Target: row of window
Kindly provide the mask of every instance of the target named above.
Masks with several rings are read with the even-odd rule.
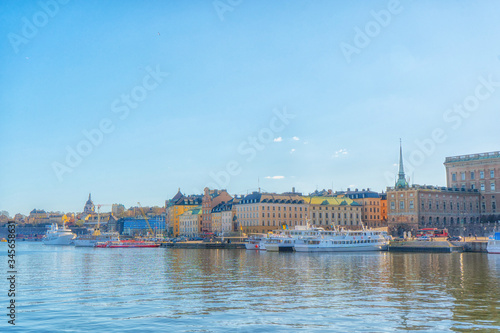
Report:
[[[259,221],[257,220],[244,220],[240,222],[243,227],[258,226],[259,226]],[[269,226],[273,226],[274,227],[282,225],[281,221],[279,219],[278,221],[274,220],[272,221],[268,220],[266,221],[262,221],[262,226],[266,226],[266,222],[268,227]],[[303,221],[290,221],[289,224],[286,220],[282,223],[291,226],[303,225]]]
[[[321,212],[319,213],[318,214],[318,218],[323,218],[323,214]],[[329,218],[329,214],[328,213],[324,213],[324,217],[327,218]],[[316,214],[314,211],[312,214],[312,218],[316,218]],[[331,213],[331,218],[335,218],[335,213]],[[337,216],[340,220],[341,216],[341,213],[337,213],[338,214]],[[347,213],[344,213],[344,218],[347,218]],[[350,218],[353,218],[353,213],[350,213]],[[360,215],[356,213],[356,218],[360,217],[358,216]]]
[[[470,174],[470,180],[475,180],[476,178],[476,173],[475,171],[471,171]],[[460,175],[460,179],[463,181],[467,180],[466,179],[466,172],[461,172]],[[485,171],[479,171],[479,179],[484,179],[485,177]],[[495,176],[495,171],[493,170],[489,170],[490,176],[490,178],[494,178]],[[457,173],[452,173],[452,181],[457,181]]]
[[[490,185],[490,189],[491,191],[495,191],[495,182],[491,182]],[[486,187],[485,183],[481,183],[480,186],[480,191],[485,191]],[[476,184],[471,184],[471,189],[476,189]],[[466,188],[466,184],[463,184],[462,183],[461,188],[465,189]],[[453,187],[456,188],[457,188],[457,184],[454,184]]]
[[[243,207],[239,207],[238,206],[237,211],[256,211],[258,210],[258,206],[244,206]],[[293,207],[294,209],[294,211],[302,211],[302,207]],[[277,211],[281,211],[281,206],[277,206]],[[263,210],[266,210],[266,206],[261,206],[262,211]],[[292,207],[290,205],[288,208],[288,211],[292,211]],[[276,206],[272,206],[272,210],[274,211],[276,210]],[[287,211],[287,207],[283,207],[283,211]],[[271,206],[267,206],[267,210],[269,211]],[[307,207],[304,207],[304,211],[307,211]],[[299,210],[296,209],[299,208]]]

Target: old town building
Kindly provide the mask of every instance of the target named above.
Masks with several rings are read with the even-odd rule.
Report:
[[[483,223],[487,221],[492,222],[500,219],[500,213],[498,209],[500,202],[500,151],[495,152],[483,153],[476,154],[446,157],[445,162],[447,186],[453,188],[479,190],[481,194],[481,202],[480,204]]]
[[[264,233],[275,230],[285,228],[292,228],[299,225],[306,225],[308,217],[308,206],[302,197],[297,193],[292,192],[280,194],[253,192],[253,193],[245,196],[241,198],[236,206],[236,214],[238,226],[244,233]]]
[[[461,235],[470,233],[476,229],[480,221],[480,192],[476,189],[413,185],[409,185],[405,178],[402,154],[402,148],[400,148],[400,165],[398,177],[395,186],[387,188],[388,218],[388,224],[390,229],[393,234],[401,235],[403,231],[411,231],[414,235],[418,229],[427,228],[435,228],[448,229],[450,234]]]
[[[207,186],[204,190],[204,193],[202,201],[202,233],[209,234],[213,232],[212,227],[211,220],[212,216],[211,214],[213,208],[222,202],[229,202],[232,198],[227,192],[226,190],[216,190],[218,189],[210,190]]]
[[[338,196],[334,197],[330,196],[307,196],[302,198],[309,208],[310,218],[309,224],[316,227],[333,228],[337,226],[352,230],[361,229],[363,225],[361,217],[362,211],[362,205],[345,196]]]
[[[193,195],[187,196],[183,195],[179,189],[176,195],[170,200],[166,204],[166,215],[168,228],[167,233],[175,237],[179,236],[180,233],[179,218],[183,213],[202,204],[202,195]]]

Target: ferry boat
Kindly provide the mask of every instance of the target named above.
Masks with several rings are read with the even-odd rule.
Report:
[[[268,234],[252,234],[248,237],[248,241],[245,244],[245,248],[248,250],[266,250],[265,243],[265,242],[268,238]]]
[[[488,240],[487,248],[487,252],[493,254],[500,254],[500,232],[497,232],[493,234],[495,235],[490,236]]]
[[[271,252],[293,252],[296,242],[305,237],[312,237],[316,236],[321,228],[311,228],[308,226],[296,226],[295,229],[288,230],[282,230],[279,232],[270,236],[269,238],[265,240],[264,245],[266,247],[266,251]]]
[[[330,231],[319,230],[317,235],[308,237],[304,237],[296,242],[294,248],[298,252],[339,252],[362,251],[383,251],[388,249],[390,238],[385,231],[381,231],[366,229],[356,231],[348,230],[337,230],[339,229]]]
[[[95,247],[97,243],[101,243],[109,241],[120,241],[119,234],[115,232],[105,233],[95,233],[95,232],[92,234],[79,236],[73,240],[75,247]]]
[[[63,222],[63,227],[60,229],[57,224],[58,223],[53,223],[47,231],[43,239],[42,240],[43,244],[48,245],[71,245],[72,241],[76,238],[76,234],[74,234],[68,227],[67,229]]]
[[[95,246],[95,247],[100,248],[156,248],[160,246],[160,244],[152,241],[148,241],[128,240],[117,240],[119,241],[114,241],[98,242]]]

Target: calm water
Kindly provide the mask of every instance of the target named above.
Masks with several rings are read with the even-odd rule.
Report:
[[[101,249],[47,246],[37,243],[18,243],[17,318],[16,332],[214,332],[381,332],[417,331],[426,332],[500,332],[500,255],[470,253],[456,254],[424,254],[364,253],[342,254],[272,253],[237,250],[121,249]],[[3,310],[0,331],[15,331],[7,322],[6,310]],[[5,291],[1,291],[2,309],[7,305],[7,283],[2,278]],[[6,247],[3,242],[1,269],[6,272]]]

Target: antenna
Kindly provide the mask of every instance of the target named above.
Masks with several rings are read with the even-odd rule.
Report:
[[[260,177],[258,177],[258,191],[260,194]]]

